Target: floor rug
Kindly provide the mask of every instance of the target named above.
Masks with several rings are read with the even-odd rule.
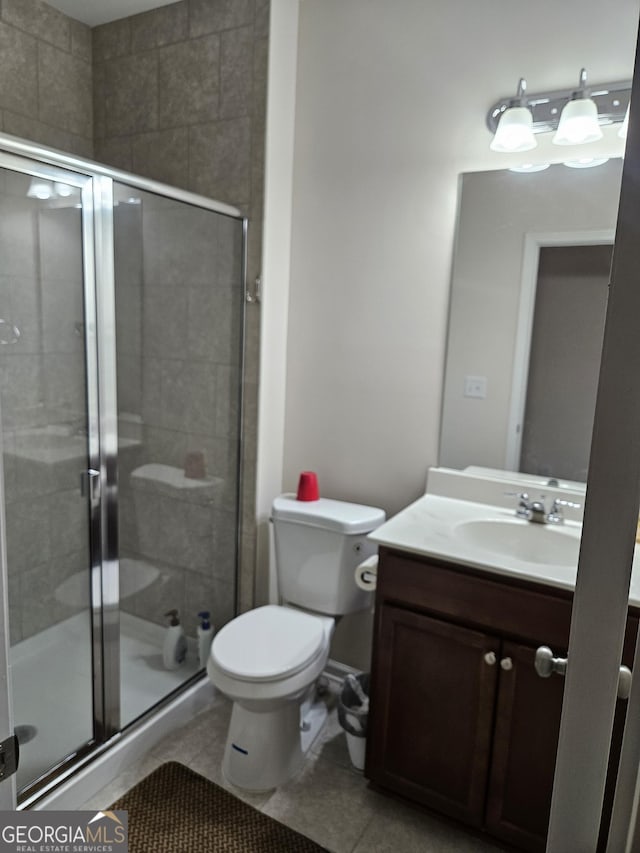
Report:
[[[129,853],[254,853],[327,853],[326,849],[240,800],[224,789],[177,762],[168,762],[158,768],[115,802],[110,809],[128,811]]]

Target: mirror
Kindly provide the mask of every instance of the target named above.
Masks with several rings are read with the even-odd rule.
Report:
[[[453,264],[440,443],[439,465],[459,469],[475,466],[570,480],[586,480],[611,255],[623,162],[618,157],[593,168],[570,168],[560,163],[537,172],[494,171],[463,174],[461,181]]]

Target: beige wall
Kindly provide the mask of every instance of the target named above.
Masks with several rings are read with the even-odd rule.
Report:
[[[441,385],[458,178],[461,172],[501,167],[510,161],[487,150],[490,138],[484,124],[487,107],[526,75],[530,91],[569,87],[585,63],[594,82],[631,78],[638,12],[637,2],[540,2],[534,16],[545,27],[544,50],[529,6],[491,1],[481,4],[435,0],[348,0],[306,0],[301,5],[294,173],[291,290],[289,317],[284,487],[294,488],[300,469],[316,469],[324,495],[378,504],[394,513],[424,490],[426,469],[437,461]],[[548,143],[536,156],[559,156]]]
[[[482,4],[448,0],[303,0],[300,13],[288,339],[283,487],[294,490],[300,469],[316,469],[323,495],[378,505],[394,514],[424,490],[427,468],[437,462],[442,378],[459,173],[506,166],[510,158],[489,153],[485,114],[493,101],[515,89],[519,76],[527,76],[530,92],[571,86],[585,63],[594,82],[631,78],[638,12],[638,2],[540,2],[535,5],[488,0]],[[539,158],[559,156],[548,142],[535,152]]]
[[[293,167],[298,19],[300,0],[275,0],[271,5],[269,28],[269,54],[264,197],[264,249],[262,261],[262,274],[266,297],[261,306],[260,363],[256,497],[255,505],[257,526],[256,563],[262,570],[257,572],[256,599],[259,604],[270,600],[270,587],[275,588],[275,565],[271,556],[272,540],[269,520],[273,498],[281,492],[284,445],[284,412],[287,347],[286,335],[289,297]]]

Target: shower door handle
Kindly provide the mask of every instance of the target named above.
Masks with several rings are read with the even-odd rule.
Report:
[[[91,468],[81,472],[80,477],[80,490],[83,497],[89,497],[91,503],[98,501],[100,496],[100,471]]]

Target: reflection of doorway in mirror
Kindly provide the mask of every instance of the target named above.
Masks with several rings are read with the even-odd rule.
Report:
[[[596,169],[570,169],[555,163],[546,171],[525,175],[504,170],[463,174],[453,261],[446,362],[444,375],[439,465],[460,469],[471,465],[511,471],[519,470],[523,419],[540,247],[613,244],[619,196],[621,160],[612,160]],[[484,399],[465,397],[465,376],[487,377],[487,394]]]
[[[535,304],[531,326],[524,407],[521,417],[519,470],[534,474],[586,481],[611,265],[612,248],[611,244],[586,245],[539,246],[535,292]]]

